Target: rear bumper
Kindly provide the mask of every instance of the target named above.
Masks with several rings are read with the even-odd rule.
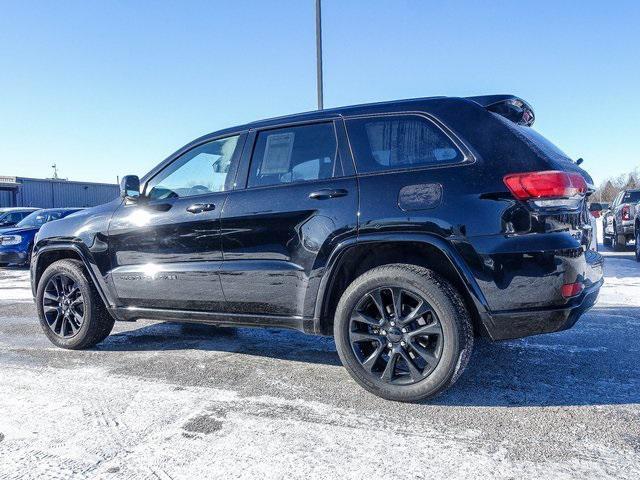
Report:
[[[617,234],[622,235],[634,235],[634,225],[633,221],[624,221],[616,225]],[[613,223],[608,223],[604,227],[603,234],[606,236],[613,236],[614,234]]]
[[[625,225],[621,225],[619,228],[619,232],[620,234],[629,235],[633,235],[634,233],[634,226],[632,222],[631,224]]]
[[[502,340],[518,338],[539,334],[557,332],[571,328],[583,314],[596,303],[600,288],[603,283],[603,278],[582,292],[580,296],[573,299],[568,307],[558,308],[527,310],[517,310],[490,314],[488,320],[485,325],[492,340]]]
[[[575,248],[570,248],[524,253],[515,252],[495,254],[483,258],[483,270],[477,270],[476,279],[487,300],[487,310],[479,313],[486,335],[493,340],[511,339],[532,335],[560,331],[572,327],[582,314],[595,304],[603,279],[604,258],[597,251]],[[576,283],[582,285],[583,289],[578,295],[568,298],[562,296],[563,285]],[[537,244],[542,246],[545,239],[539,236]]]

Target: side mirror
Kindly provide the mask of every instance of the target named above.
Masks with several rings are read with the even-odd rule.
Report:
[[[140,181],[138,176],[134,175],[127,175],[122,178],[120,187],[120,191],[121,197],[126,199],[133,200],[139,198],[140,194]]]

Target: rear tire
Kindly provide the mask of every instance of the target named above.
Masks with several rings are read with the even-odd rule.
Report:
[[[612,246],[615,251],[623,251],[626,247],[626,237],[623,235],[617,235],[617,234],[613,236]]]
[[[342,295],[335,314],[334,333],[338,353],[344,366],[355,381],[371,393],[389,400],[408,402],[415,402],[435,396],[453,384],[461,375],[469,360],[473,346],[474,336],[470,318],[461,296],[448,282],[434,272],[425,268],[406,264],[392,264],[373,268],[353,281]]]
[[[82,263],[77,260],[68,259],[55,262],[46,269],[39,282],[36,295],[36,303],[41,326],[45,334],[54,345],[63,348],[76,350],[90,348],[106,338],[110,333],[114,324],[114,319],[108,312],[99,294],[87,274]]]

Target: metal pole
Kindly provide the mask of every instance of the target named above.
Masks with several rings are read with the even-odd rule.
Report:
[[[317,67],[317,93],[318,109],[323,110],[323,76],[322,53],[322,38],[321,15],[321,0],[316,0],[316,45]]]

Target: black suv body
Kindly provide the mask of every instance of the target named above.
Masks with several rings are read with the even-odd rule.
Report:
[[[592,234],[585,200],[593,189],[591,178],[579,166],[531,128],[534,113],[527,103],[510,95],[466,98],[426,98],[339,108],[272,119],[215,132],[184,146],[139,180],[130,176],[123,180],[123,198],[44,226],[36,239],[31,270],[32,284],[44,331],[55,344],[68,348],[86,348],[107,337],[115,320],[152,319],[232,325],[286,327],[314,334],[335,335],[339,355],[352,376],[365,388],[386,398],[411,401],[431,396],[455,381],[469,359],[474,333],[496,340],[557,331],[570,327],[595,302],[603,277],[601,255],[588,249]]]

